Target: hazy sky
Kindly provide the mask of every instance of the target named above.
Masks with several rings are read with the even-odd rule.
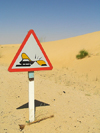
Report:
[[[97,31],[100,31],[100,0],[0,0],[0,44],[15,44],[22,43],[27,33],[30,29],[33,29],[38,37],[39,38],[43,38],[44,41],[51,41],[63,39],[80,35]]]

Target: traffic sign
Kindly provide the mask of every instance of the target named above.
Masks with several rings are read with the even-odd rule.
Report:
[[[11,63],[8,69],[8,71],[12,72],[31,71],[46,70],[51,70],[53,68],[51,63],[46,54],[41,44],[34,31],[32,30],[30,30],[26,36],[19,49]]]

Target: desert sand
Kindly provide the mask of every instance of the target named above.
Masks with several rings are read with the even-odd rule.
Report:
[[[28,100],[28,72],[8,72],[8,68],[10,64],[21,44],[12,44],[0,45],[0,133],[21,133],[19,132],[28,133],[89,133],[100,133],[100,31],[91,33],[62,40],[41,43],[53,66],[53,69],[49,71],[35,71],[35,100],[42,102],[47,104],[40,104],[36,106],[35,119],[38,120],[42,118],[50,116],[50,115],[54,115],[54,117],[42,121],[34,124],[29,125],[25,122],[29,120]],[[76,59],[76,55],[83,49],[88,50],[89,56],[83,59]],[[25,124],[25,127],[21,132],[19,128],[19,124]]]

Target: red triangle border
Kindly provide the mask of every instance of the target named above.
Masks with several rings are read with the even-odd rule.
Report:
[[[9,72],[19,72],[32,71],[46,70],[52,70],[53,68],[53,67],[45,52],[42,46],[35,33],[32,29],[30,30],[29,31],[21,45],[15,56],[10,65],[8,69]],[[12,69],[13,66],[18,57],[22,50],[29,38],[31,34],[33,35],[37,43],[40,48],[40,50],[41,50],[43,54],[46,59],[47,63],[48,61],[49,67],[34,68],[19,68],[15,69],[17,68]]]

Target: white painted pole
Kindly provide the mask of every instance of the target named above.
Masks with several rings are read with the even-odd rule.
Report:
[[[35,119],[35,106],[34,93],[34,72],[28,72],[29,76],[29,122],[33,122]]]

